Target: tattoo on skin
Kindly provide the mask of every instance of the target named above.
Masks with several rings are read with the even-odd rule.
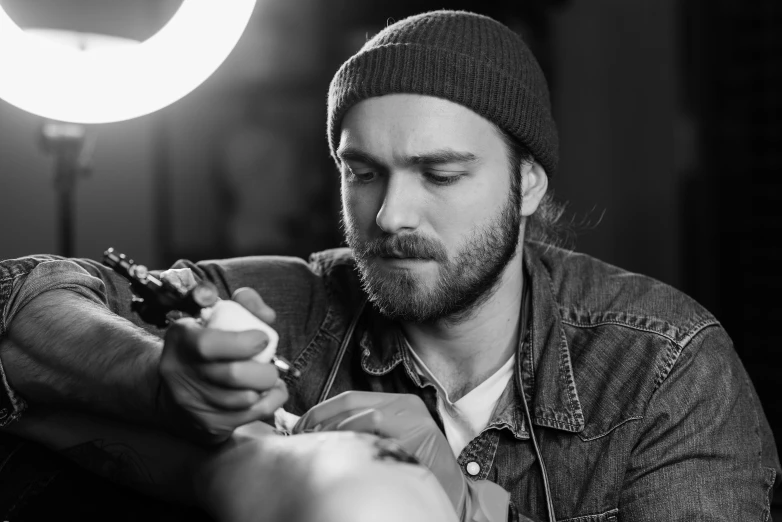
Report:
[[[130,487],[141,485],[148,486],[155,483],[153,478],[138,452],[128,445],[123,443],[107,443],[102,439],[90,441],[62,450],[62,454],[86,469],[113,482]]]

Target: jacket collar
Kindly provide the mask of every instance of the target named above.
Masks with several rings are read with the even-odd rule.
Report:
[[[584,417],[574,377],[570,353],[554,291],[550,271],[540,256],[540,251],[546,246],[536,243],[526,243],[524,250],[524,262],[531,284],[531,323],[529,329],[529,341],[516,356],[515,380],[510,383],[499,403],[495,415],[488,427],[508,427],[517,438],[528,438],[521,399],[518,393],[518,383],[523,381],[527,397],[533,400],[529,403],[534,424],[571,432],[580,432],[584,426]],[[381,316],[374,308],[368,307],[366,327],[359,335],[359,345],[361,349],[361,367],[366,373],[376,376],[384,376],[404,361],[408,373],[417,385],[421,385],[405,357],[405,345],[400,325]]]

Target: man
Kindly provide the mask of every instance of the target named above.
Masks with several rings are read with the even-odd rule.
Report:
[[[162,351],[158,331],[141,323],[129,308],[129,292],[118,278],[95,263],[38,256],[4,263],[2,360],[8,385],[7,416],[25,426],[24,401],[31,409],[60,404],[156,426],[200,442],[220,443],[238,427],[267,417],[279,406],[302,417],[293,432],[358,431],[390,437],[432,471],[461,520],[624,520],[768,520],[770,495],[780,467],[770,430],[754,391],[726,333],[712,315],[684,295],[656,281],[541,242],[558,212],[546,193],[557,164],[557,135],[542,71],[522,39],[496,21],[471,13],[440,11],[404,19],[380,32],[338,70],[329,91],[328,139],[341,174],[344,227],[349,248],[314,254],[308,263],[285,258],[251,258],[176,265],[217,284],[224,297],[245,286],[234,298],[274,325],[280,335],[279,350],[303,375],[282,387],[273,368],[251,360],[265,344],[257,332],[227,333],[183,321],[169,328]],[[142,326],[147,333],[111,315],[107,309]],[[29,429],[24,435],[34,438],[44,429]]]

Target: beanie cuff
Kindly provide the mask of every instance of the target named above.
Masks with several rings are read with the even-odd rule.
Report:
[[[548,130],[554,125],[550,115],[541,108],[546,106],[527,86],[489,61],[479,61],[471,56],[444,49],[436,49],[415,44],[397,43],[369,48],[354,56],[341,67],[332,81],[329,91],[328,137],[332,156],[339,165],[336,153],[342,119],[349,108],[367,98],[396,93],[419,94],[443,98],[464,106],[497,125],[525,145],[551,176],[557,167],[556,144],[551,142]],[[522,78],[525,73],[534,75],[534,71],[522,71]],[[499,100],[513,100],[513,103],[503,103]]]

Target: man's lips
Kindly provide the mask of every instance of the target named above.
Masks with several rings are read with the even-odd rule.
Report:
[[[429,259],[427,258],[413,256],[394,255],[380,255],[379,258],[386,260],[401,260],[420,261],[424,261]]]
[[[379,257],[387,259],[424,259],[423,257],[413,254],[408,254],[401,251],[402,250],[393,249],[393,250],[381,252],[379,253]]]

